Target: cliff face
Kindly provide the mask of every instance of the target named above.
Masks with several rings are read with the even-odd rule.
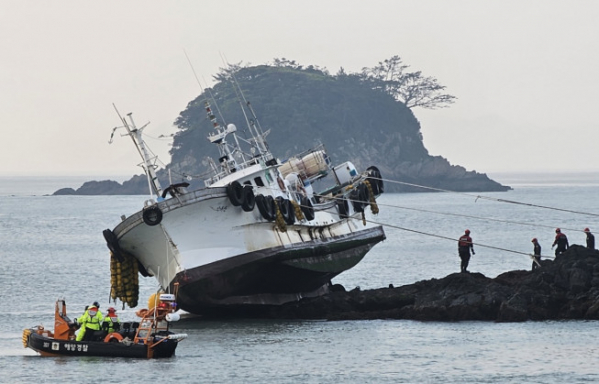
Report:
[[[373,165],[379,168],[384,179],[403,183],[387,182],[384,189],[388,192],[428,191],[404,183],[457,191],[504,191],[510,189],[481,174],[451,164],[440,156],[430,156],[424,145],[418,121],[411,110],[382,91],[370,88],[355,76],[344,75],[332,76],[319,70],[307,70],[262,66],[241,68],[235,75],[239,85],[256,110],[260,125],[266,130],[271,129],[267,139],[273,154],[281,159],[285,159],[320,143],[324,144],[333,163],[352,161],[360,172]],[[209,169],[207,157],[218,158],[217,150],[205,137],[213,131],[211,123],[207,120],[204,101],[209,98],[215,110],[218,106],[220,124],[235,122],[240,137],[247,137],[246,117],[242,113],[235,90],[229,81],[221,81],[191,102],[175,121],[180,130],[175,136],[171,152],[172,160],[168,167],[174,182],[190,182],[192,188],[204,186],[200,177],[189,181],[187,175],[202,175]],[[147,181],[137,176],[120,186],[113,182],[87,183],[77,190],[60,190],[55,194],[147,194]],[[159,171],[158,175],[162,185],[168,185],[166,171]]]

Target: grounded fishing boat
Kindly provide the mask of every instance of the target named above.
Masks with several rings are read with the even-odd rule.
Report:
[[[176,305],[174,301],[175,296],[171,294],[162,294],[155,307],[138,311],[141,320],[137,322],[126,322],[122,324],[114,324],[114,332],[107,332],[108,324],[103,325],[103,329],[98,331],[87,331],[83,341],[75,341],[75,334],[77,326],[67,315],[65,299],[56,300],[55,313],[54,331],[49,331],[40,325],[23,330],[23,344],[25,348],[30,348],[44,356],[91,356],[114,357],[163,358],[173,356],[179,342],[188,336],[184,334],[176,334],[169,331],[169,323],[179,319],[179,315],[175,313]]]
[[[194,314],[207,314],[250,309],[266,305],[277,305],[327,293],[333,277],[355,266],[375,244],[386,238],[382,226],[366,221],[364,212],[369,206],[374,214],[379,212],[375,199],[384,191],[380,171],[375,166],[360,174],[350,161],[333,167],[323,145],[293,157],[282,163],[271,153],[265,140],[266,133],[261,128],[250,104],[245,101],[246,122],[252,137],[246,140],[236,135],[237,128],[232,123],[223,128],[217,121],[207,100],[205,110],[216,131],[207,138],[220,149],[218,165],[212,160],[212,175],[204,181],[206,187],[188,192],[186,182],[171,185],[163,189],[156,176],[154,164],[142,136],[143,127],[137,128],[130,113],[127,118],[119,117],[142,157],[152,197],[139,212],[126,217],[112,230],[104,230],[104,236],[111,251],[113,277],[120,265],[128,265],[125,280],[135,281],[138,269],[143,276],[154,276],[167,293],[175,284],[179,285],[178,299],[179,307]],[[114,286],[112,296],[136,305],[134,284]],[[249,150],[241,148],[240,141],[250,146]],[[324,180],[334,180],[327,185]]]

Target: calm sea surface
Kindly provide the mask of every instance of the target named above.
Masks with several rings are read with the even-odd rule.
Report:
[[[482,322],[443,323],[388,320],[366,321],[280,321],[240,320],[219,322],[188,318],[176,323],[176,331],[190,335],[179,347],[175,358],[164,360],[125,360],[101,358],[43,358],[21,345],[22,330],[40,323],[51,329],[55,299],[65,297],[71,318],[79,316],[86,304],[98,300],[103,310],[109,306],[109,256],[101,231],[115,226],[121,214],[129,214],[141,208],[146,196],[46,196],[63,187],[79,187],[84,178],[0,178],[0,237],[2,241],[0,273],[0,302],[4,307],[0,332],[0,383],[110,383],[163,381],[182,383],[588,383],[599,381],[598,323],[594,321],[540,322],[501,324]],[[498,180],[516,189],[505,193],[466,194],[443,193],[387,194],[379,198],[380,214],[367,218],[386,224],[387,240],[374,248],[358,266],[333,280],[349,289],[366,289],[407,284],[460,271],[455,240],[467,228],[471,229],[476,251],[469,268],[492,278],[508,270],[530,269],[530,258],[514,252],[532,252],[531,237],[538,237],[545,256],[550,256],[555,227],[561,227],[571,243],[584,244],[583,228],[589,227],[599,234],[599,176],[590,175],[499,175]],[[153,278],[141,278],[140,303],[158,288]],[[119,310],[122,321],[136,318],[132,309]],[[528,205],[500,202],[491,199],[503,199]],[[539,208],[534,204],[563,210]]]

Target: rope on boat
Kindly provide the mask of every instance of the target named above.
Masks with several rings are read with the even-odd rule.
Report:
[[[369,181],[365,179],[364,183],[366,186],[369,192],[369,197],[370,205],[372,213],[376,215],[379,213],[379,209],[376,201],[372,187]]]
[[[280,205],[275,202],[274,204],[276,212],[276,221],[275,221],[278,228],[281,232],[286,232],[287,230],[287,226],[284,219],[279,207],[279,206]]]
[[[300,221],[304,219],[304,216],[299,203],[295,201],[291,200],[290,201],[294,208],[295,216],[296,217],[298,221]]]

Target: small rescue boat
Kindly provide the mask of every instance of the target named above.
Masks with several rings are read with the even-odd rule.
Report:
[[[44,356],[95,356],[118,357],[151,358],[163,358],[172,357],[180,341],[187,337],[187,334],[177,334],[169,331],[169,323],[180,319],[176,311],[175,294],[160,294],[158,303],[153,308],[140,310],[135,313],[142,319],[138,322],[126,322],[114,325],[115,331],[108,334],[108,323],[103,323],[101,331],[92,331],[88,330],[83,341],[76,341],[74,336],[78,325],[67,316],[65,299],[56,300],[55,310],[54,333],[40,325],[23,330],[23,344],[25,348],[30,348]]]

